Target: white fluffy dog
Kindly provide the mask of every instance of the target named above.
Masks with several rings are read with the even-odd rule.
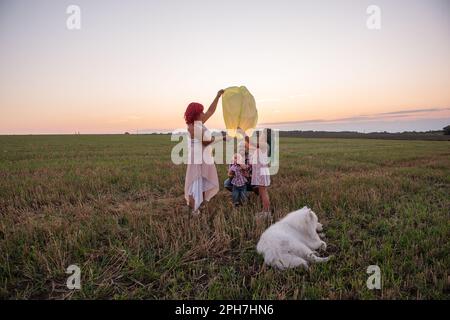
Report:
[[[268,228],[261,236],[257,246],[257,251],[264,256],[264,260],[266,264],[281,269],[291,268],[301,266],[307,269],[308,263],[329,261],[329,257],[324,258],[317,256],[316,250],[321,249],[326,250],[326,243],[320,239],[318,232],[322,232],[322,224],[319,223],[316,214],[306,206],[301,209],[290,213],[282,219]]]

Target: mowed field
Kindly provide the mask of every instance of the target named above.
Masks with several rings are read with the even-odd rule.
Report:
[[[298,269],[281,272],[265,266],[255,247],[260,235],[269,224],[255,221],[254,215],[261,209],[254,195],[244,208],[232,209],[230,194],[222,189],[204,209],[200,217],[190,217],[183,197],[185,165],[175,166],[169,158],[174,144],[167,135],[76,135],[72,136],[0,136],[0,299],[80,299],[189,299],[409,299],[450,299],[450,143],[446,141],[412,141],[282,138],[280,145],[280,170],[269,190],[276,220],[306,204],[316,212],[324,226],[328,247],[325,255],[334,255],[328,263],[312,266],[309,271]],[[81,268],[81,290],[70,291],[66,286],[66,268],[73,263]],[[381,268],[382,290],[369,290],[366,286],[368,265],[377,265]],[[217,165],[221,184],[227,175],[225,165]]]

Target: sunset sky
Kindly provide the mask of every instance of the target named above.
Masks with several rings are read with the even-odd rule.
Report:
[[[321,130],[395,131],[440,129],[450,123],[450,1],[446,0],[362,0],[316,1],[282,0],[262,1],[130,0],[126,1],[60,0],[0,0],[0,134],[57,133],[116,133],[184,128],[183,114],[188,102],[197,101],[208,107],[219,89],[244,84],[256,98],[260,125],[284,129]],[[81,8],[81,30],[68,30],[66,8],[73,3]],[[369,30],[366,25],[368,5],[378,5],[381,10],[381,30]],[[224,127],[220,103],[217,112],[207,125],[212,128]]]

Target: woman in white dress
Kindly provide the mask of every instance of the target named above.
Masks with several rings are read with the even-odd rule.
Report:
[[[209,152],[204,152],[206,146],[214,142],[214,139],[204,124],[214,113],[217,107],[218,101],[225,90],[219,90],[214,100],[206,112],[203,112],[204,108],[201,104],[193,102],[188,105],[184,116],[187,126],[189,139],[188,152],[188,162],[185,183],[185,198],[194,215],[200,214],[199,208],[203,201],[209,201],[219,190],[219,185],[217,171],[212,156]]]

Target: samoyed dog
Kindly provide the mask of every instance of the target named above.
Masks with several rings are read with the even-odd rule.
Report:
[[[322,224],[319,223],[316,214],[306,206],[301,209],[290,213],[263,232],[257,245],[257,251],[264,256],[265,263],[271,266],[281,269],[291,268],[300,266],[308,269],[308,263],[323,262],[328,261],[330,257],[319,257],[316,250],[321,249],[326,250],[326,243],[320,239],[318,232],[322,232]]]

